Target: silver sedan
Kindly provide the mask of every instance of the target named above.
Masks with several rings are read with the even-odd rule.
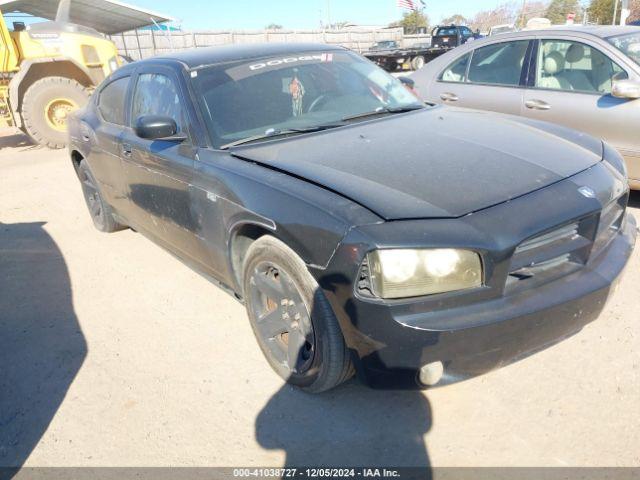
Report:
[[[556,27],[544,30],[509,33],[487,38],[461,46],[434,60],[412,75],[417,91],[426,101],[524,116],[532,119],[552,122],[586,132],[603,139],[618,149],[626,160],[631,188],[640,189],[640,81],[640,27]]]

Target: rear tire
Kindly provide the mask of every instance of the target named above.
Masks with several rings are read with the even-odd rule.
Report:
[[[354,372],[349,353],[344,341],[340,327],[326,298],[300,258],[284,243],[272,236],[264,236],[254,242],[248,250],[244,264],[243,286],[247,312],[257,341],[267,360],[276,373],[289,383],[311,393],[318,393],[335,387],[350,378]]]
[[[425,64],[425,58],[422,56],[416,56],[418,57],[413,58],[411,62],[412,68],[416,71],[422,68]]]
[[[77,173],[80,180],[83,193],[90,215],[96,229],[102,232],[110,233],[127,228],[115,221],[113,211],[110,206],[104,199],[98,188],[98,184],[88,166],[83,159],[79,165]]]
[[[67,118],[70,113],[85,106],[89,98],[89,91],[75,80],[63,77],[47,77],[33,83],[25,93],[22,103],[21,111],[25,129],[35,143],[54,149],[64,148],[67,144]]]

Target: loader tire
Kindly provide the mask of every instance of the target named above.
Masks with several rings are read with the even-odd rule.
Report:
[[[63,77],[48,77],[37,81],[30,86],[23,98],[21,111],[24,125],[28,134],[34,142],[52,149],[64,148],[67,144],[67,118],[70,113],[86,105],[90,95],[89,91],[75,80]]]

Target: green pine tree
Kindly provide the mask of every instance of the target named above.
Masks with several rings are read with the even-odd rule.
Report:
[[[566,23],[567,17],[568,14],[573,13],[577,15],[581,12],[581,8],[578,0],[552,0],[549,5],[546,12],[546,17],[554,24],[562,24]]]
[[[588,6],[589,21],[603,25],[609,25],[613,23],[614,0],[591,0],[589,7]],[[616,23],[619,22],[620,14],[620,5],[618,5],[618,14],[616,19]]]

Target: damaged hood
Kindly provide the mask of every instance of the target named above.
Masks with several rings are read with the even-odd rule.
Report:
[[[387,220],[427,218],[454,218],[504,202],[560,181],[592,166],[602,160],[602,143],[594,138],[562,127],[521,118],[471,110],[435,107],[406,114],[391,116],[328,131],[233,148],[231,152],[234,156],[286,172],[336,192],[362,205]]]

